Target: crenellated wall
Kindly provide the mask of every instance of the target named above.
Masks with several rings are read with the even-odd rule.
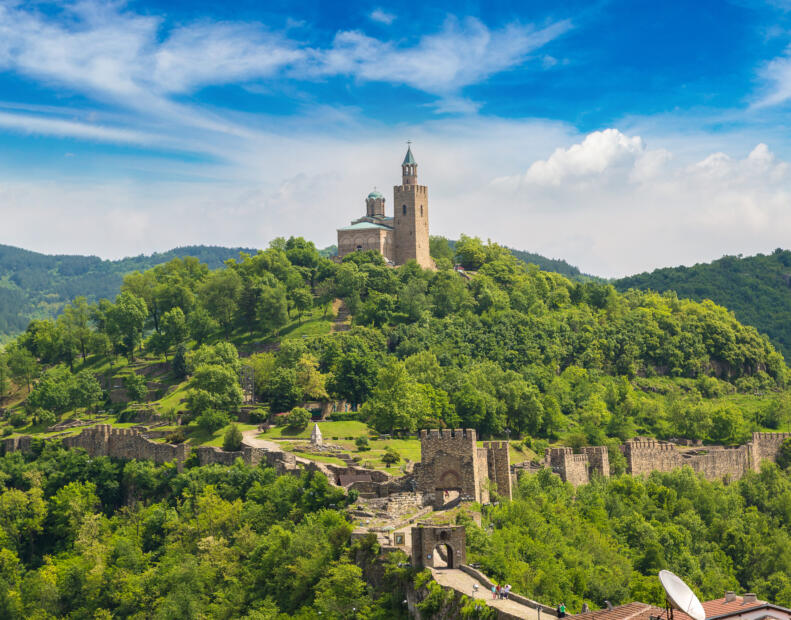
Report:
[[[634,438],[619,447],[627,460],[627,473],[634,475],[647,475],[654,471],[667,472],[687,466],[710,480],[724,479],[737,480],[749,471],[759,471],[762,461],[775,461],[780,447],[785,439],[791,438],[791,433],[753,433],[752,441],[737,447],[713,446],[704,446],[689,450],[674,443],[660,441],[652,438]],[[565,447],[547,449],[544,463],[565,480],[575,485],[586,484],[593,473],[609,476],[609,460],[606,446],[582,447],[582,454],[574,455],[571,448]]]

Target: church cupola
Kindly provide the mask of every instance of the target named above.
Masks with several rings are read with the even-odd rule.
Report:
[[[385,199],[383,195],[375,189],[366,197],[366,217],[376,217],[385,218]]]
[[[411,146],[410,144],[402,165],[402,169],[403,185],[417,185],[417,164],[411,151]]]

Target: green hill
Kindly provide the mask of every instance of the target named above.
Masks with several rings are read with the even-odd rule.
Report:
[[[767,335],[787,360],[791,360],[791,251],[778,249],[769,255],[759,254],[751,257],[725,256],[710,263],[702,263],[689,267],[665,268],[624,278],[613,282],[617,290],[624,291],[631,288],[661,292],[672,290],[680,297],[698,300],[709,299],[730,309],[741,322],[753,326]]]
[[[67,302],[78,296],[84,296],[91,302],[104,298],[111,299],[118,295],[124,274],[139,270],[145,270],[176,258],[194,256],[211,268],[219,268],[228,258],[237,258],[240,251],[256,252],[250,249],[209,246],[188,246],[176,248],[166,252],[143,255],[116,260],[103,260],[95,256],[65,255],[49,255],[0,244],[0,342],[25,329],[31,319],[55,317]]]

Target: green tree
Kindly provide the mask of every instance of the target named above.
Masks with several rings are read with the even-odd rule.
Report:
[[[191,312],[187,320],[187,325],[190,336],[195,340],[198,345],[203,344],[219,327],[218,323],[213,319],[208,310],[200,306]]]
[[[287,428],[293,431],[301,431],[305,429],[311,420],[311,413],[302,407],[294,407],[286,418],[286,424]]]
[[[430,417],[431,411],[422,391],[409,374],[403,362],[393,361],[386,366],[378,373],[376,386],[370,397],[363,405],[361,410],[364,417],[377,431],[387,433],[402,429],[414,431]]]
[[[39,365],[33,354],[27,349],[17,344],[12,344],[7,347],[7,364],[14,382],[20,385],[27,385],[28,392],[30,392],[32,381],[38,376],[39,370]]]
[[[204,306],[212,317],[224,330],[226,337],[230,336],[230,330],[233,324],[242,288],[242,281],[239,275],[233,269],[225,269],[211,272],[200,288],[200,297]]]
[[[117,334],[124,350],[131,361],[134,361],[134,352],[141,340],[144,326],[148,313],[146,302],[141,298],[129,292],[122,292],[116,299],[115,303],[108,310],[107,316],[108,328],[111,333]]]
[[[95,376],[89,371],[81,371],[73,376],[69,385],[69,395],[70,405],[77,408],[83,407],[87,410],[92,408],[103,401],[103,392],[101,387]]]
[[[231,424],[225,433],[223,440],[223,450],[228,451],[237,451],[241,450],[243,435],[237,424]]]
[[[371,599],[365,582],[362,578],[362,570],[358,566],[344,562],[333,564],[316,586],[315,606],[328,618],[346,619],[351,617],[362,618],[369,618]]]
[[[272,286],[262,290],[258,306],[257,314],[259,326],[267,333],[275,333],[284,325],[288,322],[288,305],[285,291],[282,286]]]
[[[7,355],[2,351],[0,351],[0,405],[7,396],[8,396],[11,385],[11,373],[7,363]]]
[[[133,372],[124,376],[123,381],[127,396],[130,401],[143,402],[147,399],[148,389],[145,376]]]
[[[92,333],[90,322],[90,309],[85,297],[80,296],[75,298],[72,303],[65,306],[63,312],[63,321],[67,331],[77,344],[79,348],[83,362],[86,360],[87,352]]]
[[[456,258],[461,265],[466,269],[471,270],[478,270],[484,263],[486,259],[486,251],[480,239],[476,237],[469,237],[465,235],[461,235],[460,239],[456,243],[455,248]]]
[[[313,302],[313,297],[309,289],[305,288],[298,288],[291,291],[290,295],[292,303],[297,312],[299,323],[301,325],[301,319],[305,311],[309,310],[312,306]]]

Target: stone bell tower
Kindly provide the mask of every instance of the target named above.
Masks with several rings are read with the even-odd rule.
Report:
[[[430,256],[429,246],[428,204],[427,186],[418,185],[417,178],[417,164],[409,146],[402,165],[402,184],[394,187],[394,262],[398,265],[402,265],[411,260],[416,260],[421,267],[431,269],[436,268]]]

